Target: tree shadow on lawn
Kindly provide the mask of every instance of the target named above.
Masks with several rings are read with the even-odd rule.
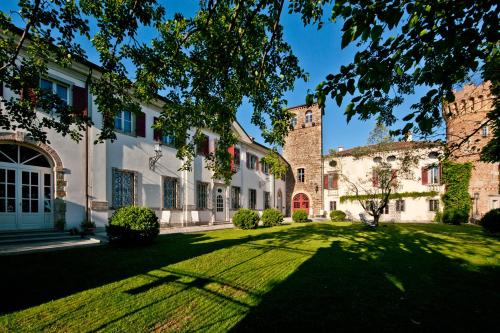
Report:
[[[497,326],[500,293],[498,287],[500,272],[497,259],[493,265],[477,265],[461,258],[470,254],[467,241],[481,243],[494,256],[499,244],[483,236],[480,242],[474,233],[457,233],[458,238],[446,239],[446,226],[442,228],[430,228],[423,231],[418,226],[405,229],[389,226],[376,231],[369,232],[348,228],[336,228],[334,233],[337,237],[329,247],[320,249],[283,282],[263,296],[259,305],[251,309],[248,315],[234,327],[234,331],[357,331],[434,331],[438,330],[475,331],[493,331]],[[454,235],[451,226],[449,235]]]
[[[213,238],[203,233],[176,234],[159,236],[155,243],[150,246],[125,248],[108,245],[96,247],[8,256],[0,256],[0,295],[2,295],[0,305],[0,315],[28,308],[80,292],[98,287],[167,266],[222,249],[268,239],[275,247],[284,248],[292,244],[300,244],[305,239],[328,239],[328,233],[321,229],[309,234],[300,227],[284,230],[279,227],[270,232],[265,232],[270,229],[248,230],[231,238]],[[138,292],[153,288],[162,281],[144,286]]]
[[[0,305],[0,315],[27,308],[64,297],[78,292],[94,288],[153,270],[228,247],[234,246],[248,241],[248,237],[243,237],[230,239],[214,240],[202,233],[160,235],[152,246],[132,247],[120,247],[109,245],[104,246],[60,251],[7,256],[0,256],[0,295],[2,295]]]

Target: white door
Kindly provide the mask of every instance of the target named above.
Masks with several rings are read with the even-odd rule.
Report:
[[[223,188],[217,188],[216,190],[215,205],[216,210],[215,215],[215,220],[219,222],[225,221],[225,207],[224,192]]]
[[[17,190],[16,185],[17,181],[16,170],[11,168],[0,167],[0,230],[13,230],[17,228],[17,215],[18,209],[17,196],[16,194]]]
[[[53,228],[53,209],[52,196],[53,180],[51,168],[47,158],[39,152],[28,147],[14,144],[0,144],[0,230],[32,229]]]

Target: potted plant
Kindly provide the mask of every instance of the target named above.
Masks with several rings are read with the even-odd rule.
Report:
[[[95,231],[96,227],[96,225],[94,222],[87,220],[85,220],[81,223],[82,235],[93,235]]]

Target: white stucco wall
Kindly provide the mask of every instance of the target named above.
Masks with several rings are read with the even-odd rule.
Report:
[[[399,159],[391,163],[394,169],[401,169],[399,157],[405,152],[401,151],[390,151],[371,155],[367,155],[360,157],[346,156],[325,158],[324,163],[325,174],[338,171],[339,175],[338,190],[324,190],[324,197],[325,207],[328,213],[330,212],[330,202],[335,201],[337,206],[337,210],[342,210],[351,218],[359,221],[359,213],[366,213],[357,201],[350,201],[340,202],[340,197],[355,194],[351,191],[347,180],[354,182],[358,184],[362,183],[367,189],[367,191],[359,191],[361,195],[370,193],[374,193],[371,179],[372,175],[372,169],[376,164],[373,158],[377,156],[386,161],[388,156],[395,156]],[[440,152],[439,148],[421,148],[412,152],[413,155],[418,157],[418,162],[411,167],[411,173],[405,177],[398,175],[398,179],[399,185],[397,189],[397,193],[410,192],[424,192],[437,191],[438,195],[431,197],[425,197],[415,198],[407,197],[402,199],[405,200],[405,212],[396,212],[395,199],[390,200],[389,205],[389,214],[383,214],[380,221],[411,222],[426,222],[433,221],[436,212],[429,211],[429,199],[435,199],[439,200],[444,191],[444,185],[422,185],[421,172],[422,167],[434,164],[440,162],[435,158],[428,157],[430,152]],[[337,166],[334,167],[329,164],[332,159],[337,162]]]

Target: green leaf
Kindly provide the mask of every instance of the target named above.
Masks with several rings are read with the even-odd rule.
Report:
[[[422,37],[428,34],[428,30],[427,29],[423,29],[419,34],[420,37]]]
[[[342,103],[343,97],[342,95],[336,95],[335,99],[338,106],[340,107]]]
[[[379,39],[383,31],[383,30],[382,26],[378,25],[376,25],[372,28],[371,33],[371,38],[372,40],[376,40]]]

